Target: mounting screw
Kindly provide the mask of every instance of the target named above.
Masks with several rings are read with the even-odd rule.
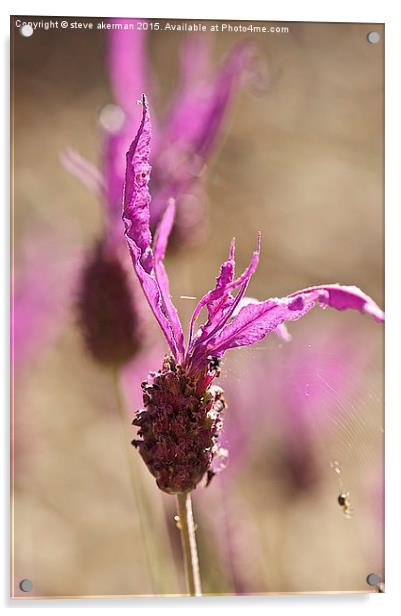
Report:
[[[374,44],[378,43],[380,40],[380,33],[376,31],[372,31],[367,34],[367,39],[369,43]]]
[[[33,584],[31,580],[27,579],[22,579],[19,585],[20,590],[24,592],[30,592],[32,589],[33,588]]]
[[[28,37],[32,36],[33,32],[34,32],[33,27],[29,24],[23,24],[20,28],[19,30],[21,35],[24,37]]]
[[[383,593],[384,591],[384,585],[379,575],[375,573],[369,573],[366,579],[367,584],[372,587],[375,587],[376,589],[379,593]]]

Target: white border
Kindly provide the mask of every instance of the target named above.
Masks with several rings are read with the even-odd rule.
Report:
[[[236,5],[231,1],[202,0],[199,4],[170,0],[166,2],[151,0],[140,3],[116,0],[109,4],[100,5],[79,0],[71,0],[65,4],[46,1],[4,3],[2,7],[2,48],[9,50],[9,14],[73,15],[116,16],[227,19],[248,19],[276,21],[321,21],[386,23],[386,300],[387,321],[386,332],[386,591],[385,595],[355,596],[304,596],[213,598],[197,600],[178,599],[130,600],[75,600],[10,602],[7,598],[9,593],[7,547],[2,549],[0,578],[1,588],[0,595],[3,605],[16,609],[31,608],[43,608],[75,610],[103,608],[110,611],[117,607],[146,610],[161,607],[168,613],[178,610],[199,610],[207,608],[213,614],[226,608],[235,613],[245,608],[262,613],[271,611],[283,613],[312,614],[328,613],[365,614],[379,611],[393,612],[400,603],[400,561],[401,553],[400,534],[401,506],[399,470],[400,461],[401,409],[398,382],[400,378],[400,323],[398,317],[401,305],[400,278],[401,257],[400,253],[401,239],[400,211],[401,207],[400,181],[401,97],[400,93],[401,57],[401,17],[396,1],[366,1],[335,0],[331,3],[308,0],[295,0],[272,3],[250,0]],[[0,209],[1,245],[3,252],[0,297],[0,307],[5,325],[5,336],[0,339],[7,340],[8,300],[8,235],[9,219],[7,211],[9,166],[7,150],[4,146],[1,151],[5,198]],[[4,349],[0,361],[0,385],[5,419],[2,440],[6,454],[8,450],[8,350]],[[2,491],[4,502],[1,512],[2,546],[8,546],[8,462],[5,456],[0,467],[5,470],[5,486]],[[8,134],[8,95],[1,99],[2,111],[1,118],[4,135]],[[2,83],[8,84],[8,50],[5,59],[1,64]],[[343,553],[347,558],[347,545]]]

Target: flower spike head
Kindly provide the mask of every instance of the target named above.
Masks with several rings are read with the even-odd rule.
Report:
[[[142,384],[145,409],[138,412],[132,424],[139,428],[138,433],[141,440],[135,439],[132,443],[138,450],[161,490],[171,494],[188,492],[193,490],[209,470],[213,460],[218,453],[218,438],[222,428],[222,421],[225,402],[221,388],[213,386],[202,392],[197,391],[197,383],[187,375],[185,369],[171,357],[165,357],[161,370],[151,374],[149,379]]]
[[[222,391],[211,384],[220,373],[219,360],[228,349],[255,344],[273,331],[286,338],[285,322],[297,320],[305,315],[316,305],[333,307],[338,310],[352,309],[371,315],[377,322],[383,322],[384,314],[371,298],[356,287],[331,284],[307,288],[284,297],[259,301],[244,297],[247,286],[258,265],[260,253],[260,234],[249,265],[239,277],[235,279],[235,241],[231,242],[228,258],[222,265],[214,288],[204,295],[196,307],[191,320],[188,341],[185,349],[183,332],[176,309],[170,297],[168,278],[163,262],[169,235],[174,222],[175,204],[171,199],[165,208],[153,247],[150,226],[150,195],[149,191],[151,126],[146,98],[143,96],[143,116],[138,132],[128,152],[123,214],[125,233],[135,270],[145,295],[171,349],[172,357],[166,357],[161,370],[150,375],[149,380],[143,383],[145,409],[138,412],[134,425],[138,426],[141,439],[133,441],[161,489],[169,493],[186,492],[194,489],[204,474],[209,473],[213,460],[220,450],[218,440],[222,425],[222,412],[225,407]],[[203,307],[207,309],[207,318],[195,334],[194,327]]]
[[[78,324],[84,339],[86,349],[95,361],[102,365],[115,368],[122,366],[135,356],[141,347],[142,341],[140,334],[140,316],[136,308],[135,298],[127,276],[127,269],[121,261],[111,252],[106,250],[104,242],[99,242],[89,254],[86,261],[82,265],[77,293],[76,307]]]

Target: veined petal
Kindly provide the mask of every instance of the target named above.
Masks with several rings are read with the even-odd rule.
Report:
[[[116,28],[120,23],[124,27],[127,19],[111,18],[109,21],[114,27],[107,32],[107,57],[108,71],[115,100],[120,107],[135,120],[137,125],[140,119],[140,115],[134,105],[140,93],[148,90],[148,81],[149,69],[147,63],[146,45],[147,41],[147,29],[131,29],[127,30]],[[130,20],[138,25],[138,20]]]
[[[218,298],[221,298],[217,302],[213,301],[208,305],[209,316],[207,321],[201,328],[201,333],[195,342],[199,347],[204,346],[207,341],[215,334],[220,331],[224,326],[232,317],[243,298],[250,280],[257,268],[259,261],[261,245],[261,233],[257,234],[257,247],[252,256],[249,265],[237,279],[229,281],[219,290]],[[239,287],[239,291],[235,297],[230,293]],[[233,253],[234,245],[232,244],[230,248],[230,254]]]
[[[135,270],[150,306],[176,358],[182,358],[181,345],[178,341],[183,333],[170,318],[169,309],[167,305],[155,273],[155,260],[152,248],[152,237],[149,226],[149,208],[151,199],[148,186],[151,168],[149,162],[150,153],[151,125],[145,95],[143,101],[143,117],[137,134],[127,153],[127,165],[123,204],[123,217],[125,228],[125,233]],[[157,252],[160,256],[160,246]],[[163,234],[163,242],[166,241]]]
[[[207,306],[209,313],[209,321],[214,317],[217,310],[222,310],[226,304],[228,297],[226,291],[227,286],[233,281],[235,266],[235,239],[234,237],[230,244],[229,257],[221,266],[219,274],[216,280],[215,288],[206,293],[201,299],[197,305],[191,319],[189,341],[192,339],[194,325],[203,307]]]
[[[140,258],[140,250],[133,240],[126,236],[131,255],[138,278],[144,293],[151,308],[172,351],[175,357],[181,357],[177,345],[172,325],[166,313],[167,312],[163,304],[159,284],[152,274],[147,273],[142,266]]]
[[[181,355],[184,356],[184,339],[182,327],[177,310],[171,299],[168,276],[163,262],[167,246],[168,240],[173,225],[176,210],[175,201],[171,199],[167,207],[158,229],[155,242],[154,251],[154,265],[155,273],[167,316],[172,324],[178,349]]]
[[[239,302],[231,316],[234,318],[240,311],[244,307],[250,304],[258,304],[261,302],[254,297],[244,296]],[[286,342],[291,341],[292,337],[284,323],[281,323],[274,331],[278,338]]]
[[[384,322],[384,314],[372,299],[355,286],[343,286],[335,284],[323,285],[302,290],[280,299],[276,298],[257,303],[251,303],[241,309],[237,316],[208,343],[208,352],[213,355],[220,356],[228,349],[253,344],[261,340],[285,322],[299,319],[312,309],[317,304],[323,307],[329,306],[339,310],[353,309],[363,313],[369,314],[379,322]]]
[[[302,291],[290,295],[289,297],[295,297],[300,293],[312,293],[317,292],[319,295],[319,302],[322,307],[329,306],[339,310],[353,309],[363,313],[370,314],[373,318],[379,322],[384,322],[385,318],[384,312],[380,308],[370,297],[357,287],[352,285],[348,286],[344,286],[337,284],[323,285],[308,288]]]
[[[144,269],[148,274],[153,268],[152,237],[149,225],[150,214],[149,210],[151,198],[148,186],[150,179],[151,167],[149,163],[150,155],[151,125],[145,95],[142,102],[143,106],[142,120],[136,136],[130,147],[126,156],[126,174],[124,192],[124,205],[123,218],[125,225],[125,231],[127,238],[131,239],[139,248],[139,259]]]

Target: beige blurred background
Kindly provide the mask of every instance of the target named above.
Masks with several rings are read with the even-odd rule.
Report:
[[[288,23],[289,34],[251,34],[265,67],[256,83],[243,87],[235,98],[220,144],[207,168],[208,228],[205,244],[168,258],[172,294],[186,323],[194,303],[179,296],[200,296],[211,286],[233,235],[237,238],[238,268],[245,267],[259,229],[263,234],[262,260],[249,292],[259,298],[282,295],[315,284],[334,282],[358,285],[383,307],[383,25]],[[294,347],[302,352],[312,342],[343,337],[347,356],[355,351],[359,359],[351,364],[344,394],[329,390],[325,404],[331,407],[332,429],[320,432],[319,416],[311,423],[320,476],[310,489],[290,489],[287,475],[281,472],[285,443],[268,405],[281,399],[264,390],[265,377],[289,351],[277,339],[262,342],[255,350],[235,351],[225,359],[222,385],[237,391],[257,390],[260,408],[256,414],[245,407],[240,420],[252,444],[223,487],[222,473],[207,489],[199,488],[193,495],[204,593],[367,591],[366,575],[373,571],[383,576],[382,540],[383,374],[383,329],[364,315],[315,310],[301,322],[290,324]],[[24,577],[34,582],[30,596],[63,596],[180,594],[184,587],[173,499],[160,493],[136,452],[127,446],[133,431],[118,413],[112,376],[95,365],[85,352],[70,304],[65,299],[66,318],[52,345],[40,351],[15,375],[14,552],[13,595],[26,597],[17,586]],[[26,40],[12,27],[14,146],[14,254],[16,283],[35,246],[35,239],[50,241],[49,267],[55,256],[71,262],[94,242],[102,225],[102,204],[62,168],[59,151],[70,144],[95,163],[99,157],[100,139],[97,123],[99,111],[112,100],[105,65],[105,38],[103,32],[39,31]],[[177,84],[179,52],[186,35],[160,31],[149,35],[149,52],[158,88],[153,106],[161,115]],[[242,34],[209,34],[216,65]],[[341,464],[341,482],[350,493],[354,514],[346,519],[336,501],[341,486],[331,465],[334,459]],[[365,36],[373,29],[382,35],[379,43],[371,46]],[[247,393],[241,404],[256,404]],[[227,568],[230,559],[236,562],[236,572]],[[50,294],[57,294],[57,277]],[[133,494],[130,477],[137,483]]]

